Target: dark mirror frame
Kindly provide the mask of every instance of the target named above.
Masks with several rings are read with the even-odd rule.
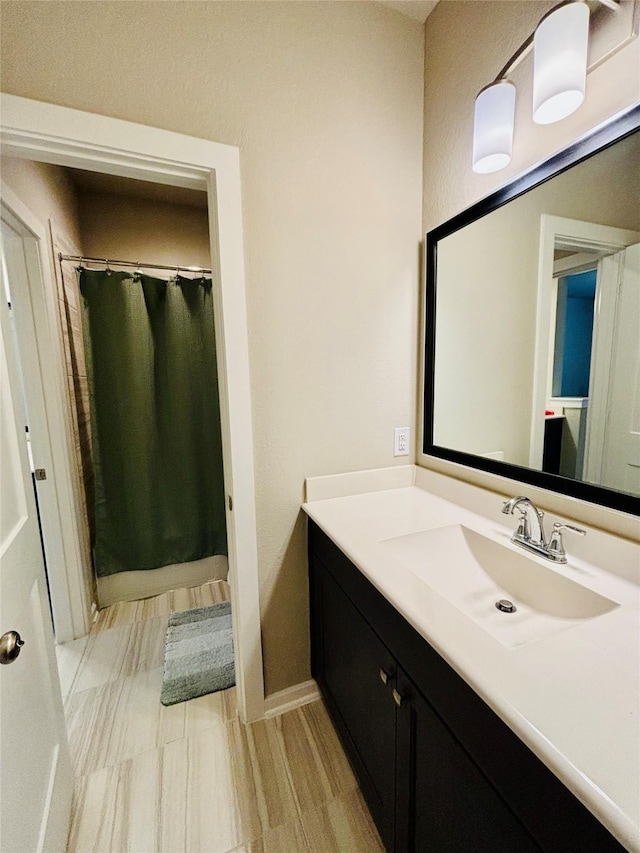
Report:
[[[637,105],[605,123],[542,163],[517,177],[511,182],[426,234],[425,359],[423,452],[427,455],[453,462],[472,468],[516,480],[552,491],[636,515],[640,515],[640,497],[566,477],[487,458],[433,444],[435,335],[436,329],[437,249],[439,241],[557,175],[640,129],[640,105]]]

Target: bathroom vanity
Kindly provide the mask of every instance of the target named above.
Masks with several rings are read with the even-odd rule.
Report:
[[[570,557],[567,567],[545,567],[543,557],[523,557],[509,540],[511,529],[413,486],[308,501],[312,656],[312,670],[388,851],[514,851],[601,852],[639,849],[638,730],[638,589],[633,583]],[[516,591],[517,613],[488,612],[484,593],[493,594],[493,578],[482,591],[473,572],[464,574],[468,556],[490,567],[502,558],[520,574],[533,570],[531,589],[543,590],[542,607],[553,610],[544,600],[545,590],[566,603],[538,623],[540,600],[528,611],[527,586],[513,586],[508,567],[498,577],[502,590]]]

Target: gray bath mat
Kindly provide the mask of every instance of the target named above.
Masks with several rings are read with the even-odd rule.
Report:
[[[225,602],[209,606],[172,614],[169,619],[165,645],[165,657],[161,701],[162,705],[171,705],[230,687],[235,684],[234,656],[233,648],[231,603]]]

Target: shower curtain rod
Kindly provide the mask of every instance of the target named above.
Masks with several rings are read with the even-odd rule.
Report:
[[[149,263],[145,263],[94,257],[67,255],[59,253],[58,256],[60,262],[67,261],[97,263],[105,263],[108,269],[111,263],[116,266],[124,266],[138,268],[147,268],[163,270],[174,271],[178,274],[182,270],[183,272],[198,273],[202,274],[206,273],[211,274],[211,269],[199,267],[191,267],[179,265],[166,265]]]

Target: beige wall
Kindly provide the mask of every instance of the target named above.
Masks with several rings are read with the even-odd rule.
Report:
[[[393,427],[415,423],[417,330],[422,183],[423,26],[383,6],[366,2],[135,2],[8,2],[3,6],[2,77],[4,91],[240,146],[256,473],[260,588],[266,689],[269,694],[305,680],[309,675],[305,525],[299,510],[305,476],[404,463],[392,456]]]
[[[99,192],[87,192],[80,190],[79,196],[80,227],[84,251],[87,256],[128,260],[171,265],[176,264],[211,268],[207,209],[167,203],[156,200]]]
[[[53,165],[33,162],[11,157],[3,157],[0,163],[0,177],[20,198],[45,227],[50,218],[53,228],[69,243],[81,248],[78,199],[73,185],[64,169]]]
[[[525,60],[513,75],[517,90],[513,159],[508,168],[492,175],[475,175],[471,168],[474,99],[478,91],[492,80],[517,47],[534,29],[541,16],[555,4],[555,0],[535,2],[504,0],[442,0],[427,20],[425,30],[425,66],[423,227],[428,231],[506,183],[514,176],[557,151],[606,119],[640,100],[640,42],[636,39],[588,75],[586,103],[570,117],[554,125],[535,126],[530,118],[531,88],[531,57]],[[546,507],[573,518],[632,535],[632,524],[617,513],[526,487],[527,493],[543,502]],[[419,464],[501,491],[516,494],[517,484],[419,454]],[[606,42],[608,22],[599,34]]]

